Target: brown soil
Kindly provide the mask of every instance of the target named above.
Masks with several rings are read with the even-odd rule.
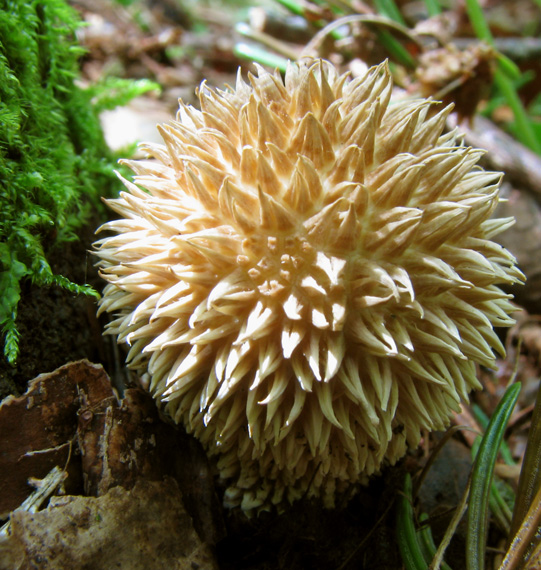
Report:
[[[383,477],[374,479],[368,487],[363,489],[347,503],[333,510],[324,509],[318,502],[301,501],[293,505],[282,515],[263,513],[256,519],[247,519],[241,512],[225,512],[226,537],[217,545],[217,557],[220,570],[302,570],[306,569],[327,570],[350,570],[357,569],[398,570],[401,565],[393,523],[396,492],[403,478],[403,469],[390,469]]]

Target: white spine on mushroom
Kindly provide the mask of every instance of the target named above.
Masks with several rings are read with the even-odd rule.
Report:
[[[460,403],[478,383],[474,363],[493,366],[496,352],[504,350],[492,326],[510,326],[513,306],[498,286],[523,280],[511,254],[489,239],[509,226],[513,220],[489,218],[498,201],[499,174],[477,168],[481,151],[458,145],[456,132],[441,135],[449,107],[434,113],[434,104],[423,100],[390,103],[392,84],[386,64],[370,69],[365,77],[351,80],[325,61],[291,64],[284,79],[262,70],[246,84],[239,75],[235,90],[211,91],[204,83],[199,90],[200,111],[181,103],[176,122],[159,127],[165,144],[146,146],[151,160],[127,162],[137,175],[118,199],[107,202],[122,217],[102,227],[115,233],[96,242],[102,275],[108,281],[99,310],[116,314],[107,331],[130,346],[128,364],[150,376],[149,390],[172,417],[202,442],[227,482],[226,503],[248,510],[280,505],[303,496],[321,496],[330,506],[336,491],[377,471],[384,461],[394,462],[419,441],[421,430],[443,429]]]

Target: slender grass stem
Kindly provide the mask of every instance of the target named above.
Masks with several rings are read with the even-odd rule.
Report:
[[[406,26],[406,23],[401,13],[394,0],[374,0],[374,4],[378,13],[387,17],[404,26]]]
[[[507,424],[520,393],[521,384],[514,384],[507,389],[492,417],[482,440],[475,460],[472,477],[470,500],[468,511],[468,530],[466,544],[466,570],[485,570],[485,557],[488,526],[489,500],[494,468],[496,460]]]
[[[425,4],[428,12],[429,17],[434,17],[440,15],[442,12],[442,10],[438,0],[425,0]]]

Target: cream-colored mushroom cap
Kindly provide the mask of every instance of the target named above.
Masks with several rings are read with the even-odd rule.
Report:
[[[146,145],[150,160],[127,162],[136,174],[119,198],[107,202],[122,217],[101,227],[114,233],[96,243],[102,275],[108,281],[99,310],[115,314],[107,330],[129,345],[128,366],[148,374],[150,392],[172,418],[202,442],[226,484],[225,503],[248,510],[282,506],[302,496],[320,496],[330,506],[338,489],[363,481],[387,462],[392,464],[419,441],[421,430],[442,429],[472,388],[477,388],[476,363],[493,368],[496,354],[505,352],[492,327],[511,325],[512,304],[498,286],[523,280],[512,255],[490,238],[510,225],[513,219],[491,219],[498,197],[500,174],[476,167],[482,151],[462,146],[456,132],[441,135],[450,107],[436,111],[437,105],[423,99],[391,102],[392,82],[386,64],[371,68],[363,78],[351,79],[323,60],[290,64],[284,78],[261,69],[245,83],[239,74],[235,89],[211,90],[204,82],[198,92],[201,111],[182,103],[176,120],[159,128],[165,145]]]

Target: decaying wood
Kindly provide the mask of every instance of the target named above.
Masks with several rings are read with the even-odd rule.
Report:
[[[74,443],[77,427],[77,413],[83,401],[89,407],[104,398],[113,397],[113,393],[109,380],[102,367],[85,361],[64,366],[49,374],[42,374],[30,382],[27,393],[17,398],[10,396],[0,404],[0,518],[4,518],[33,492],[33,488],[27,483],[30,477],[41,479],[55,466],[66,466]],[[74,462],[69,469],[70,475],[66,481],[67,492],[78,492],[81,487],[80,471]]]
[[[102,496],[118,485],[131,490],[140,480],[160,481],[169,476],[174,477],[182,490],[185,504],[194,520],[194,526],[205,543],[214,544],[223,536],[221,512],[208,462],[203,450],[191,437],[162,419],[151,396],[140,388],[128,388],[121,400],[117,398],[102,367],[84,360],[66,365],[52,373],[42,375],[30,382],[28,392],[19,398],[9,397],[0,405],[0,518],[5,518],[33,492],[29,479],[43,479],[55,465],[66,471],[64,486],[66,493]]]

